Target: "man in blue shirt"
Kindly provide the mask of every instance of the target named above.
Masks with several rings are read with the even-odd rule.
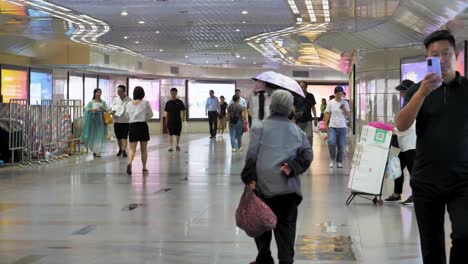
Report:
[[[210,97],[208,97],[206,102],[205,113],[208,117],[209,122],[210,138],[212,139],[216,138],[218,114],[220,110],[220,106],[218,98],[214,95],[214,91],[210,89],[209,93]]]

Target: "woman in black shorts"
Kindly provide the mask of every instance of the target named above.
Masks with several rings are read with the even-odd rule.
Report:
[[[142,170],[144,174],[148,172],[146,167],[147,159],[147,143],[150,139],[149,134],[149,130],[147,122],[150,120],[153,115],[152,110],[148,101],[143,100],[145,93],[143,88],[139,86],[136,86],[133,92],[133,100],[127,104],[126,111],[129,118],[129,133],[130,151],[128,157],[127,174],[132,175],[132,162],[134,158],[136,150],[137,143],[140,142],[142,164],[143,166]]]

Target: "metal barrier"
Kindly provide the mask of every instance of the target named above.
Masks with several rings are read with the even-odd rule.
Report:
[[[67,153],[76,155],[78,154],[82,154],[80,141],[82,128],[83,116],[83,109],[81,100],[60,100],[59,102],[62,112],[60,123],[61,140],[62,144],[66,144],[69,148]]]
[[[57,137],[56,132],[58,130],[54,129],[53,122],[54,118],[58,113],[56,108],[52,109],[53,101],[51,100],[42,100],[41,104],[42,120],[42,147],[43,157],[42,161],[48,162],[53,159],[52,154],[51,154],[57,146],[56,139]]]
[[[31,163],[35,163],[40,164],[41,159],[41,155],[44,156],[44,152],[41,152],[42,136],[43,132],[42,107],[38,105],[33,105],[29,107],[29,113],[27,125],[27,133],[28,143],[27,147],[28,161]]]
[[[55,103],[51,100],[42,100],[41,106],[29,106],[27,99],[11,99],[8,108],[8,126],[8,146],[11,153],[11,165],[16,165],[21,166],[25,161],[28,164],[46,162],[67,157],[71,154],[81,154],[81,149],[80,139],[82,130],[83,110],[81,100],[61,100]]]
[[[28,138],[27,134],[28,110],[29,110],[28,101],[25,99],[10,99],[9,112],[9,148],[12,153],[11,158],[11,165],[16,165],[21,166],[24,158],[25,149],[27,148]],[[18,157],[18,161],[15,160],[15,151]]]

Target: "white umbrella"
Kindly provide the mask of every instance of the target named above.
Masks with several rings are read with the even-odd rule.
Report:
[[[305,96],[299,84],[293,79],[289,77],[279,73],[271,71],[267,71],[260,74],[251,79],[256,80],[258,80],[266,82],[272,84],[296,94],[305,97]]]

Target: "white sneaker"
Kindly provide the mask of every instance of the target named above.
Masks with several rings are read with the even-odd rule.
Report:
[[[243,148],[241,146],[238,150],[239,152],[243,151]]]
[[[330,168],[334,168],[335,164],[335,162],[331,161],[333,162],[330,162],[329,166]]]
[[[343,168],[343,164],[341,162],[337,162],[337,168]]]
[[[232,151],[233,152],[237,152],[237,149],[233,148]]]

